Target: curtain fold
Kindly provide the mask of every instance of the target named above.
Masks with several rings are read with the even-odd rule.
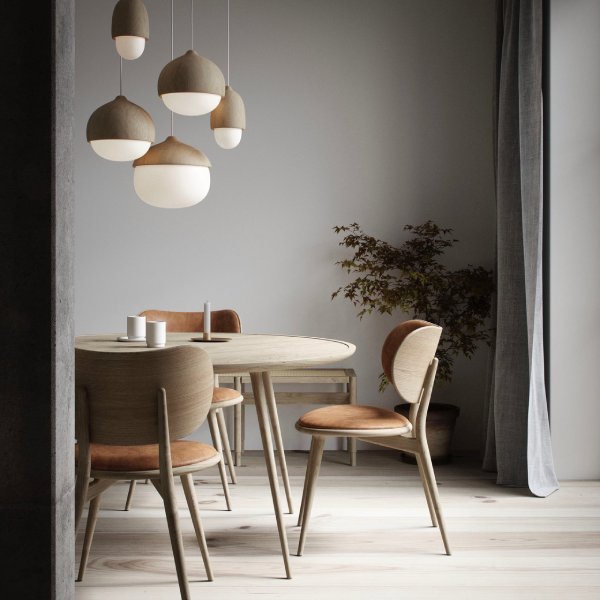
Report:
[[[495,166],[497,213],[497,281],[496,330],[484,469],[497,471],[499,484],[528,487],[535,496],[547,496],[558,488],[553,462],[544,378],[542,256],[543,209],[542,195],[542,0],[497,0],[497,46],[495,112]]]

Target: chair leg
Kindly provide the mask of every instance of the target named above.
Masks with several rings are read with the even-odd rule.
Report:
[[[242,410],[242,403],[241,403],[234,406],[234,432],[235,454],[235,466],[237,467],[241,466],[241,458],[243,446],[242,445],[242,429],[243,425]],[[234,388],[241,393],[242,389],[241,377],[234,377]]]
[[[313,452],[314,442],[315,438],[311,436],[311,443],[307,463],[306,473],[305,475],[301,503],[297,525],[300,528],[303,524],[304,514],[305,510],[306,496],[310,470],[310,462]]]
[[[447,538],[445,524],[442,512],[437,485],[429,451],[426,442],[423,442],[420,447],[422,461],[427,481],[427,485],[430,492],[431,498],[437,519],[445,550],[447,555],[451,555],[449,543]]]
[[[90,550],[96,525],[100,503],[101,493],[90,501],[87,519],[85,534],[79,568],[78,576],[76,581],[82,581],[86,568]]]
[[[227,510],[231,511],[231,502],[223,455],[217,420],[213,410],[210,410],[208,414],[208,421],[212,439],[214,446],[221,455],[221,459],[218,465],[218,467],[226,502]]]
[[[246,440],[245,432],[246,414],[245,416],[246,408],[245,403],[242,403],[241,408],[241,446],[240,448],[242,457],[245,451],[245,438]]]
[[[181,596],[182,600],[190,600],[190,594],[186,571],[182,537],[178,516],[173,476],[169,473],[162,476],[161,480],[151,480],[159,492],[163,500],[164,504],[168,527]]]
[[[234,423],[235,457],[235,466],[239,467],[242,463],[242,407],[241,403],[234,406]]]
[[[128,493],[124,510],[129,511],[133,497],[136,487],[136,480],[131,480],[130,483]]]
[[[349,403],[355,405],[357,402],[357,381],[356,376],[351,376],[347,385],[347,391],[349,395]],[[348,437],[347,440],[348,446],[348,450],[350,454],[350,466],[355,467],[357,464],[357,441],[355,437]]]
[[[424,491],[429,512],[433,527],[437,527],[438,525],[437,519],[431,496],[431,492],[428,483],[423,464],[423,460],[418,453],[414,455],[417,463],[419,474]]]
[[[357,449],[356,451],[357,442],[356,438],[350,436],[347,440],[348,447],[348,451],[350,455],[350,466],[355,467],[357,464]]]
[[[308,473],[305,474],[305,479],[304,483],[302,496],[300,509],[299,511],[299,515],[297,523],[297,527],[302,527],[304,521],[306,493],[307,489]],[[308,464],[307,467],[308,469]]]
[[[85,506],[90,479],[90,466],[88,462],[87,464],[78,464],[77,471],[75,489],[75,514],[74,531],[76,535],[82,515]]]
[[[307,531],[310,518],[316,485],[316,481],[318,477],[323,453],[325,438],[313,436],[313,441],[307,469],[307,478],[308,482],[306,486],[302,525],[297,554],[300,557],[303,553]]]
[[[223,409],[217,409],[216,412],[218,425],[225,456],[230,474],[232,484],[236,484],[237,482],[236,474],[232,456],[230,444],[226,425],[224,417]]]
[[[213,575],[205,536],[200,517],[193,479],[191,474],[186,474],[181,476],[182,483],[186,499],[194,527],[198,544],[201,552],[208,580],[213,582]]]

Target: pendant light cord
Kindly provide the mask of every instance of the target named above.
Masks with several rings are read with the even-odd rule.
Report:
[[[191,49],[194,50],[194,0],[191,0]]]
[[[174,0],[171,0],[171,61],[173,61],[174,55]],[[173,136],[174,128],[174,118],[173,111],[171,111],[171,136]]]
[[[119,95],[122,96],[123,94],[123,59],[120,55],[120,63],[119,84]]]
[[[227,84],[229,87],[230,77],[230,0],[227,0]]]

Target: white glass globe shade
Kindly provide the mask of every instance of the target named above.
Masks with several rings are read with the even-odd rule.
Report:
[[[189,92],[165,93],[161,97],[167,108],[176,113],[187,116],[196,116],[206,114],[214,110],[223,98],[217,94]]]
[[[142,140],[112,139],[106,139],[102,140],[94,140],[90,141],[92,149],[102,158],[113,161],[132,161],[144,155],[149,149],[151,142]]]
[[[191,206],[203,200],[208,193],[210,186],[210,168],[203,166],[162,164],[160,165],[142,165],[134,168],[134,188],[137,195],[145,202],[150,205],[161,208],[182,208]]]
[[[140,57],[144,51],[146,42],[145,38],[136,36],[119,36],[115,38],[116,50],[121,57],[127,60],[134,60]]]
[[[239,145],[242,137],[242,129],[238,128],[214,128],[214,134],[216,142],[222,149],[232,149]]]

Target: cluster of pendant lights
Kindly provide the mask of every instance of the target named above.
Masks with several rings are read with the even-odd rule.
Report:
[[[202,151],[179,141],[173,134],[173,115],[171,115],[171,134],[163,142],[152,145],[155,140],[155,128],[151,116],[141,107],[129,101],[122,93],[122,74],[120,92],[114,100],[100,107],[90,116],[87,126],[87,139],[94,151],[104,159],[115,161],[134,161],[134,190],[143,201],[153,206],[164,208],[180,208],[194,205],[205,198],[210,188],[210,161]],[[239,144],[246,125],[244,104],[239,94],[231,88],[216,64],[191,49],[178,58],[173,59],[173,0],[171,0],[171,60],[162,70],[158,79],[158,94],[170,112],[188,116],[195,116],[211,113],[210,122],[217,144],[224,149],[232,149]],[[112,36],[121,59],[134,60],[141,56],[149,36],[149,17],[142,0],[119,0],[114,8],[112,20]],[[229,0],[227,0],[227,16],[228,72],[229,68]],[[192,46],[193,42],[193,0],[192,5]]]

